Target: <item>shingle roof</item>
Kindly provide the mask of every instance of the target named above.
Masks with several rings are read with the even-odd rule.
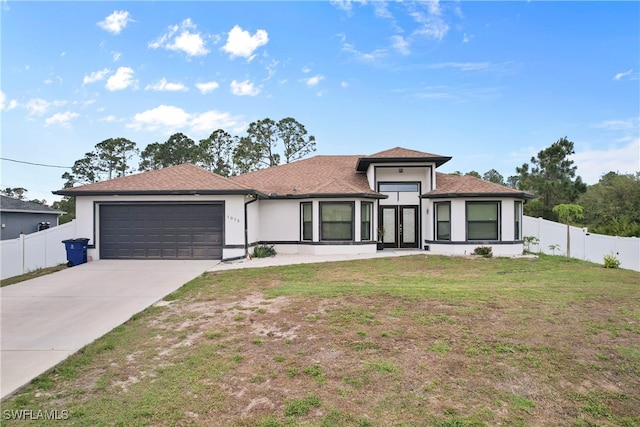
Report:
[[[438,155],[400,147],[396,147],[391,149],[386,150],[367,156],[361,157],[358,161],[356,167],[357,171],[366,171],[369,165],[373,163],[390,163],[401,162],[405,163],[410,162],[414,163],[435,162],[437,167],[438,167],[450,160],[452,157]]]
[[[248,173],[231,178],[233,181],[258,190],[263,193],[281,197],[307,197],[311,195],[318,196],[361,195],[369,197],[385,198],[381,194],[371,190],[365,174],[357,173],[355,169],[356,163],[361,156],[347,155],[319,155],[290,163]]]
[[[509,197],[528,199],[533,199],[537,197],[528,193],[468,175],[459,176],[436,172],[436,189],[422,195],[426,198],[472,197],[488,197],[492,196]]]
[[[57,191],[53,194],[73,196],[77,195],[154,194],[256,194],[264,196],[290,198],[355,196],[377,198],[384,198],[385,196],[371,189],[365,173],[357,170],[364,164],[397,161],[420,162],[446,160],[451,158],[397,147],[368,156],[348,155],[320,155],[290,163],[272,167],[230,178],[226,178],[192,164],[184,164]],[[432,198],[498,196],[530,199],[536,196],[470,176],[459,176],[437,173],[436,189],[424,194],[423,197]]]
[[[8,196],[0,195],[0,211],[9,212],[29,212],[36,213],[59,214],[63,214],[64,212],[38,203],[16,199]]]
[[[253,190],[241,184],[189,163],[122,177],[114,179],[56,191],[54,194],[74,196],[75,195],[108,194],[233,194],[250,194]]]

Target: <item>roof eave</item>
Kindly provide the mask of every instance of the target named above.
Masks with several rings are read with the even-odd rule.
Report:
[[[391,158],[393,157],[385,158],[359,158],[356,166],[356,170],[360,172],[365,172],[370,164],[375,163],[416,163],[435,162],[436,168],[449,161],[453,157],[443,156],[436,157],[399,157]]]
[[[238,189],[236,190],[118,190],[92,190],[84,191],[60,190],[52,192],[53,194],[67,196],[107,196],[152,195],[254,195],[258,197],[262,197],[267,198],[267,195],[259,191],[251,189]]]
[[[420,196],[423,198],[427,198],[431,199],[442,198],[471,198],[492,197],[511,198],[524,199],[529,200],[538,198],[538,196],[523,192],[521,193],[465,193],[451,192],[449,193],[444,193],[432,194],[426,193]]]
[[[1,213],[2,212],[23,213],[44,214],[52,214],[61,215],[67,213],[63,211],[53,210],[50,211],[46,210],[38,210],[16,209],[4,209],[0,208]]]
[[[389,197],[383,194],[375,193],[318,193],[296,194],[282,194],[272,193],[267,197],[270,199],[298,199],[321,198],[357,198],[380,199],[384,199]]]

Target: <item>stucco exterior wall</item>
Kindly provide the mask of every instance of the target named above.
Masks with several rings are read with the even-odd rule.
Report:
[[[300,241],[300,203],[306,200],[300,200],[294,199],[290,200],[286,199],[278,199],[276,200],[261,200],[256,203],[260,204],[259,224],[260,232],[260,241]],[[250,240],[251,243],[256,240]]]
[[[504,198],[456,198],[452,199],[428,199],[424,201],[424,211],[429,213],[423,217],[423,242],[427,240],[431,252],[438,253],[460,255],[470,254],[477,246],[492,246],[494,255],[501,256],[510,256],[522,254],[524,248],[521,241],[515,242],[515,205],[516,199]],[[466,201],[500,201],[500,225],[499,244],[494,244],[482,242],[467,241],[466,230]],[[451,206],[451,238],[450,243],[440,242],[435,242],[435,232],[434,217],[435,213],[434,204],[440,202],[449,202]]]
[[[373,226],[377,213],[375,201],[367,199],[323,198],[321,199],[291,199],[261,200],[257,201],[259,214],[259,232],[252,235],[248,242],[252,245],[258,242],[273,244],[278,253],[289,254],[293,253],[308,254],[348,254],[371,253],[376,252],[376,243],[373,239],[370,244],[360,244],[361,238],[360,233],[361,201],[373,202]],[[320,242],[320,203],[333,201],[342,202],[354,202],[354,242]],[[312,241],[301,241],[301,206],[302,202],[312,202]],[[375,229],[371,229],[371,236],[375,239]]]
[[[99,248],[99,232],[100,214],[98,206],[100,202],[111,203],[132,202],[181,202],[185,203],[194,202],[225,202],[224,239],[223,246],[232,245],[240,247],[232,248],[223,248],[223,259],[239,257],[244,255],[244,246],[245,242],[244,231],[244,205],[245,197],[241,195],[227,195],[223,196],[213,195],[187,195],[183,196],[159,195],[157,196],[77,196],[76,201],[76,232],[79,238],[90,238],[88,253],[94,260],[100,259]]]

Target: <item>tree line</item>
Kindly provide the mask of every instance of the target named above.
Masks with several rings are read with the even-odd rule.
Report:
[[[125,138],[111,138],[98,143],[93,151],[85,153],[84,157],[74,162],[70,172],[65,172],[62,176],[66,188],[124,176],[135,171],[134,160],[139,157],[137,171],[147,171],[185,163],[192,163],[226,177],[240,174],[297,160],[316,150],[315,136],[308,134],[305,126],[293,118],[288,117],[277,121],[267,118],[250,123],[244,136],[232,135],[224,129],[215,130],[208,137],[196,142],[183,133],[174,133],[166,141],[150,143],[142,151],[137,147],[136,143]]]
[[[197,143],[182,133],[171,135],[165,143],[154,142],[140,152],[133,141],[122,138],[108,139],[97,144],[94,150],[75,162],[70,172],[62,174],[65,188],[126,175],[135,172],[134,159],[139,156],[137,170],[144,171],[190,162],[224,176],[232,176],[300,159],[316,150],[315,137],[308,134],[303,125],[289,117],[276,122],[268,118],[251,123],[245,136],[234,136],[221,128]],[[612,171],[602,176],[597,184],[587,186],[577,174],[577,167],[570,158],[574,153],[574,143],[564,137],[542,150],[527,163],[515,168],[515,174],[505,179],[497,170],[491,169],[483,174],[473,171],[465,174],[534,194],[539,197],[524,204],[524,214],[586,227],[593,233],[623,236],[640,236],[640,173],[622,174]],[[61,223],[72,219],[75,208],[75,199],[66,197],[54,203],[52,207],[72,213],[62,218]],[[7,189],[1,193],[23,199],[27,196],[24,188]],[[464,175],[459,170],[454,175]]]

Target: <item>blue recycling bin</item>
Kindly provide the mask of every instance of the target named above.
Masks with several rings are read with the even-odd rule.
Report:
[[[71,239],[61,241],[65,244],[67,259],[67,266],[71,267],[73,266],[82,264],[87,262],[87,253],[88,241],[91,239],[81,238]]]

